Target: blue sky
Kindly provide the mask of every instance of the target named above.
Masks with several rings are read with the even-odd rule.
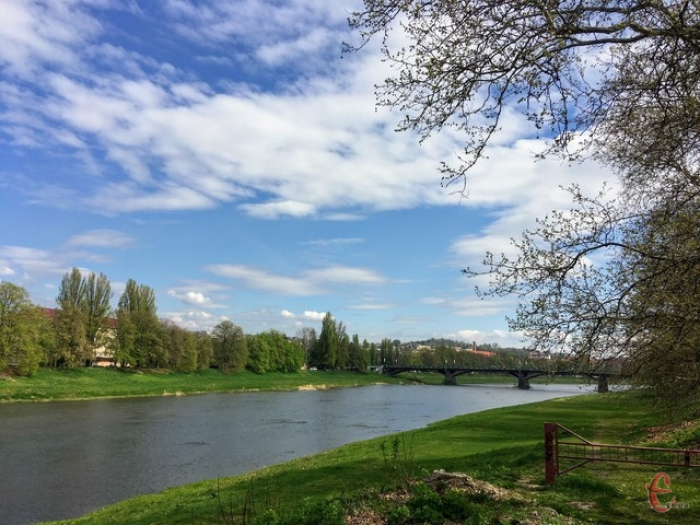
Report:
[[[544,147],[520,115],[510,111],[485,160],[469,173],[467,200],[440,186],[439,162],[452,162],[460,149],[460,135],[448,130],[420,144],[415,134],[394,132],[401,114],[375,107],[374,86],[391,73],[372,44],[355,55],[341,56],[341,43],[357,39],[347,28],[347,14],[361,6],[357,1],[297,0],[123,1],[101,0],[0,0],[0,279],[28,288],[35,303],[54,307],[60,277],[72,267],[107,274],[115,293],[114,305],[129,278],[155,289],[159,315],[190,329],[208,329],[228,318],[251,334],[275,327],[293,336],[302,325],[318,328],[326,310],[345,323],[349,332],[369,340],[447,338],[521,346],[519,334],[508,333],[505,317],[515,312],[514,298],[482,301],[473,294],[476,281],[462,277],[460,268],[478,266],[485,252],[510,252],[510,239],[550,211],[569,207],[569,198],[559,187],[574,181],[593,192],[612,175],[589,161],[571,167],[554,159],[536,162],[533,155]]]

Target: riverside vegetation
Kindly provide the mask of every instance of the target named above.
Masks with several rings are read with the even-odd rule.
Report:
[[[349,372],[317,371],[301,371],[293,373],[270,372],[262,375],[251,372],[241,372],[234,374],[226,374],[216,370],[210,370],[193,373],[178,373],[166,370],[134,370],[133,369],[97,368],[40,369],[30,377],[0,376],[0,401],[34,401],[67,399],[87,399],[94,398],[175,395],[187,395],[218,392],[270,390],[294,390],[302,388],[322,388],[363,386],[380,383],[400,383],[408,380],[395,379],[376,374],[361,374]]]
[[[580,524],[695,524],[700,522],[700,490],[698,470],[603,464],[593,464],[562,475],[551,488],[544,485],[543,458],[543,421],[557,421],[587,438],[599,442],[681,447],[694,446],[700,441],[700,427],[690,414],[676,414],[673,421],[653,406],[651,400],[632,392],[589,395],[498,409],[452,418],[421,429],[353,444],[244,475],[201,482],[123,501],[81,518],[59,522],[64,525],[229,524],[268,525],[294,525],[531,524],[571,525]],[[650,507],[645,486],[660,469],[670,474],[672,494],[683,505],[662,515]]]
[[[365,386],[381,383],[398,384],[406,383],[441,384],[443,375],[424,373],[403,374],[396,378],[374,373],[360,373],[345,371],[300,371],[292,373],[272,372],[259,374],[247,371],[228,375],[215,369],[192,373],[179,373],[163,369],[157,370],[122,369],[96,367],[65,369],[41,368],[31,377],[14,377],[0,374],[0,402],[15,401],[39,401],[142,396],[187,395],[218,392],[287,390]],[[460,384],[491,383],[513,383],[511,376],[467,375],[458,378]]]

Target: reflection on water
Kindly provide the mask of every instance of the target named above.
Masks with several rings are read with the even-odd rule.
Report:
[[[68,402],[0,404],[0,524],[15,525],[74,517],[111,503],[139,494],[156,492],[166,488],[202,480],[235,475],[350,443],[400,431],[423,427],[432,422],[471,412],[590,392],[594,388],[566,385],[536,386],[526,392],[505,385],[435,386],[378,386],[315,391],[219,394],[185,397],[145,398]]]

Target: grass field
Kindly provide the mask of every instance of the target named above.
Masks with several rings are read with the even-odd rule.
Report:
[[[213,370],[197,373],[187,374],[162,371],[143,371],[91,368],[73,369],[41,369],[31,377],[0,378],[0,401],[36,401],[60,399],[83,399],[105,397],[182,395],[215,392],[269,390],[294,390],[301,387],[318,388],[361,386],[379,383],[391,383],[410,382],[410,379],[394,379],[376,374],[362,374],[350,372],[301,371],[294,373],[269,373],[260,375],[249,372],[226,374]]]
[[[563,475],[551,488],[544,485],[543,454],[543,422],[556,421],[589,439],[609,443],[647,443],[651,430],[670,423],[663,413],[653,410],[648,401],[632,393],[608,393],[568,398],[471,414],[436,423],[426,428],[351,445],[242,476],[208,481],[131,499],[79,519],[61,522],[74,525],[122,524],[127,525],[176,524],[263,523],[267,525],[333,525],[345,523],[347,512],[358,519],[353,523],[401,525],[431,523],[572,525],[580,523],[649,525],[667,523],[695,525],[700,522],[700,476],[696,470],[668,469],[674,495],[685,508],[674,508],[665,514],[652,511],[645,488],[660,467],[625,467],[596,463]],[[463,473],[493,485],[496,492],[465,494],[416,482],[437,469]],[[654,432],[661,440],[679,447],[699,442],[700,431],[694,422],[675,434]],[[447,523],[435,513],[444,513],[446,508],[461,518]]]
[[[326,388],[370,385],[380,383],[408,383],[441,384],[444,376],[434,373],[411,374],[405,373],[396,378],[373,373],[362,374],[351,372],[300,371],[295,373],[269,373],[260,375],[249,372],[226,374],[213,370],[197,373],[188,374],[154,370],[146,371],[93,368],[71,369],[41,369],[31,377],[16,377],[0,376],[0,401],[40,401],[64,399],[84,399],[106,397],[185,395],[214,392],[269,390],[294,390],[300,388]],[[465,375],[458,378],[460,384],[494,383],[515,384],[515,379],[509,376],[489,375]],[[555,378],[554,382],[572,383],[571,378]],[[549,382],[547,378],[536,378],[533,383]]]

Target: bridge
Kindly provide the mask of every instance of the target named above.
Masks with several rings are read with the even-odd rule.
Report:
[[[609,391],[609,378],[620,376],[620,374],[607,372],[588,371],[557,370],[553,371],[533,369],[487,368],[445,366],[441,367],[420,367],[406,366],[384,365],[381,373],[394,377],[401,373],[408,372],[418,373],[423,372],[439,373],[444,375],[444,385],[457,385],[457,376],[468,374],[476,374],[511,375],[517,379],[519,389],[526,390],[530,388],[529,380],[542,376],[585,376],[597,380],[597,391],[602,393]]]

